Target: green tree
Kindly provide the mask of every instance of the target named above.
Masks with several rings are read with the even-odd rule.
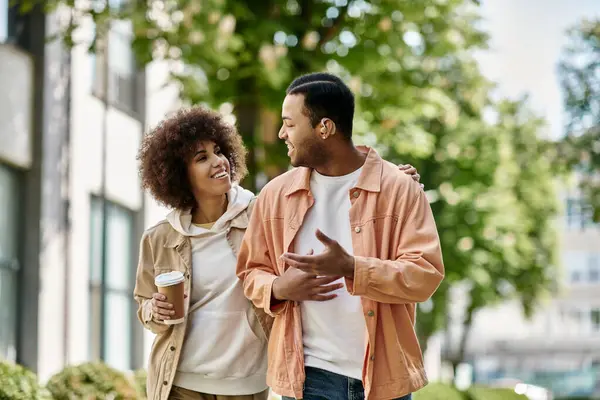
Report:
[[[331,70],[348,78],[367,110],[381,109],[374,117],[369,112],[359,120],[369,123],[388,120],[382,128],[388,131],[396,119],[386,118],[396,108],[407,114],[396,127],[406,129],[405,146],[422,145],[414,142],[423,128],[414,123],[414,113],[431,112],[431,103],[442,101],[435,92],[424,95],[418,92],[424,88],[434,88],[451,97],[443,88],[447,81],[458,75],[465,52],[484,45],[486,36],[475,27],[478,19],[469,0],[384,1],[344,0],[271,0],[252,3],[236,0],[162,0],[131,2],[125,6],[111,8],[111,1],[76,2],[72,0],[25,0],[20,3],[24,9],[30,9],[34,3],[42,3],[49,11],[65,4],[74,10],[74,19],[63,29],[69,44],[80,22],[90,16],[100,27],[111,18],[127,18],[133,22],[135,35],[133,46],[142,65],[156,59],[173,61],[172,77],[179,82],[183,97],[193,103],[206,103],[215,107],[227,102],[232,104],[240,131],[250,151],[249,160],[250,177],[244,184],[254,189],[256,172],[263,171],[271,178],[288,166],[283,147],[276,137],[279,125],[278,113],[285,88],[294,76],[313,71]]]
[[[457,347],[450,358],[454,367],[464,361],[467,343],[474,318],[479,310],[512,299],[520,302],[527,317],[531,316],[538,302],[555,289],[557,267],[557,239],[554,218],[557,214],[557,198],[554,188],[552,164],[548,146],[538,135],[544,122],[533,115],[524,99],[520,101],[503,101],[496,105],[497,121],[487,132],[496,139],[494,144],[497,148],[493,184],[486,187],[478,183],[476,188],[469,190],[471,184],[467,182],[453,190],[462,194],[458,203],[454,205],[442,202],[438,207],[459,208],[443,212],[463,219],[463,236],[457,241],[458,249],[446,248],[445,259],[458,257],[469,252],[462,278],[467,295],[467,304],[463,315],[461,335],[457,342]],[[451,232],[451,226],[445,226],[441,230]],[[447,221],[456,224],[461,224],[461,220]],[[474,196],[475,200],[468,201],[469,196]],[[453,267],[461,264],[452,262]]]
[[[89,2],[89,8],[74,8],[74,0],[24,0],[23,8],[41,1],[49,10],[63,4],[72,8],[74,17],[63,32],[69,44],[83,17],[90,17],[101,27],[117,17],[132,20],[134,34],[133,47],[141,64],[164,59],[173,65],[172,78],[180,84],[182,96],[191,103],[206,103],[214,107],[227,103],[233,107],[239,129],[250,151],[249,166],[251,177],[243,184],[255,189],[257,173],[263,172],[269,179],[287,168],[286,151],[276,136],[280,125],[278,114],[286,85],[298,74],[326,70],[342,76],[358,96],[355,129],[357,141],[376,146],[391,162],[413,162],[419,169],[430,196],[442,240],[447,279],[430,302],[423,304],[417,321],[422,345],[446,323],[449,287],[461,281],[471,284],[472,311],[510,296],[520,296],[528,310],[540,291],[522,283],[530,281],[544,285],[547,278],[533,279],[548,265],[546,257],[532,257],[535,248],[551,252],[552,245],[534,225],[546,226],[546,213],[535,214],[548,203],[523,204],[534,198],[554,199],[546,193],[549,176],[542,172],[536,180],[521,170],[523,159],[517,153],[526,150],[529,162],[544,164],[544,154],[538,152],[537,123],[523,117],[521,103],[512,111],[488,100],[493,85],[482,76],[471,53],[486,47],[487,35],[481,30],[476,1],[464,0],[265,0],[251,3],[239,0],[151,0],[113,9],[103,1]],[[484,114],[495,110],[500,115],[498,124],[485,122]],[[523,144],[523,150],[516,147],[525,141],[517,135],[524,134],[532,144]],[[527,193],[518,184],[525,182],[529,185]]]
[[[600,181],[597,177],[600,173],[600,18],[590,20],[585,19],[569,31],[570,44],[565,50],[559,68],[564,96],[564,102],[567,115],[566,134],[560,145],[559,150],[560,159],[570,168],[576,167],[581,179],[580,186],[587,202],[592,206],[594,220],[600,223]]]

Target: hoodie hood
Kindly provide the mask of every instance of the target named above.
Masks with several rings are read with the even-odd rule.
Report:
[[[243,188],[235,182],[227,195],[228,201],[227,211],[216,221],[211,229],[206,229],[193,224],[192,221],[191,209],[185,210],[174,210],[169,213],[166,218],[169,223],[176,231],[185,236],[195,236],[210,232],[217,232],[222,230],[228,226],[230,222],[242,212],[246,210],[254,197],[253,193]]]

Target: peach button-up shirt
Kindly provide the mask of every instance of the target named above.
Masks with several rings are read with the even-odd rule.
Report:
[[[346,279],[346,285],[351,294],[361,297],[367,337],[362,378],[367,400],[394,399],[416,391],[427,384],[421,351],[414,329],[416,304],[430,299],[445,275],[438,233],[430,206],[418,183],[379,156],[374,149],[360,147],[367,155],[361,174],[355,187],[349,191],[351,206],[349,214],[355,263],[355,271],[352,279]],[[305,376],[300,304],[291,301],[271,305],[273,281],[288,268],[279,258],[284,252],[292,251],[295,237],[307,212],[314,202],[310,189],[311,168],[296,168],[270,181],[260,193],[238,256],[238,276],[243,280],[245,293],[253,303],[275,317],[269,341],[267,383],[276,393],[302,399]]]

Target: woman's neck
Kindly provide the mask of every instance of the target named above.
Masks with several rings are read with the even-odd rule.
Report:
[[[226,194],[221,196],[209,197],[197,199],[197,205],[192,211],[192,222],[196,224],[203,224],[215,222],[225,213],[228,203]]]

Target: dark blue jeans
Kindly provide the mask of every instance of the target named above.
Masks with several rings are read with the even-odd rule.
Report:
[[[306,379],[304,386],[304,396],[303,400],[364,400],[364,388],[361,380],[351,378],[320,369],[309,367],[305,367]],[[412,400],[411,393],[395,400]],[[283,396],[283,400],[295,400],[292,398]]]

